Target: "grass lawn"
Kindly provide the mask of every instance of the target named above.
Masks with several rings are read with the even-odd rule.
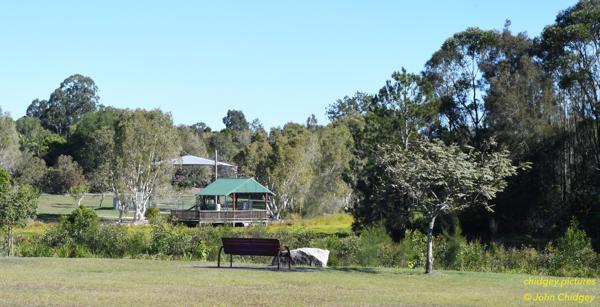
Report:
[[[46,221],[55,221],[59,219],[61,215],[69,214],[71,211],[77,207],[72,198],[68,195],[60,195],[42,194],[39,199],[38,211],[38,219]],[[112,209],[112,204],[113,198],[111,194],[105,194],[104,199],[102,202],[102,207],[100,207],[102,197],[99,195],[86,195],[81,204],[88,207],[93,208],[100,217],[110,218],[114,218],[118,217],[118,211]]]
[[[59,220],[60,216],[68,214],[77,207],[72,198],[68,195],[64,195],[42,194],[39,199],[38,214],[38,220],[53,222]],[[81,203],[84,206],[89,207],[95,210],[99,217],[112,219],[116,219],[118,216],[118,211],[113,209],[112,205],[113,199],[112,194],[108,193],[104,195],[104,200],[100,194],[89,194],[85,196]],[[193,204],[193,196],[189,196],[185,198],[186,203],[184,207],[189,209]],[[164,209],[179,208],[178,205],[159,205],[159,208]],[[130,217],[134,214],[130,212],[124,216],[126,217]]]
[[[524,293],[559,293],[564,291],[598,295],[599,286],[572,286],[567,289],[538,288],[524,285],[523,281],[532,276],[488,273],[473,273],[444,271],[431,276],[424,276],[421,271],[389,269],[349,268],[334,269],[297,268],[291,272],[284,270],[278,272],[267,266],[242,266],[232,269],[216,269],[214,263],[173,261],[114,259],[22,258],[0,258],[0,305],[90,305],[101,306],[124,305],[301,305],[354,305],[377,304],[406,305],[518,306],[527,304],[523,299]]]
[[[351,227],[353,220],[352,216],[348,214],[333,214],[307,219],[288,220],[282,223],[269,225],[269,229],[275,231],[279,229],[297,229],[310,230],[315,232],[330,233],[351,233]],[[61,216],[68,214],[77,207],[74,203],[73,199],[68,195],[60,195],[42,194],[39,199],[38,214],[38,220],[45,222],[55,222],[59,221]],[[104,197],[103,202],[100,195],[86,195],[81,204],[95,210],[99,217],[107,219],[116,219],[118,216],[118,211],[112,208],[113,196],[108,192]],[[178,208],[188,208],[192,206],[193,200],[186,199],[186,205],[178,206],[159,205],[161,209]],[[127,216],[131,217],[133,213],[129,213]]]

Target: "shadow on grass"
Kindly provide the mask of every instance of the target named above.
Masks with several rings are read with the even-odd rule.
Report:
[[[426,276],[421,270],[397,269],[387,269],[368,267],[326,267],[328,268],[305,266],[293,266],[289,271],[286,265],[282,265],[280,271],[283,272],[323,272],[328,271],[350,273],[377,274],[409,275]],[[228,261],[223,263],[219,269],[216,264],[212,265],[197,265],[192,268],[207,269],[238,270],[267,271],[272,271],[276,272],[278,271],[276,266],[268,265],[235,265],[230,268]],[[436,272],[432,275],[439,276],[444,276]]]
[[[37,214],[37,220],[47,223],[52,223],[59,222],[60,220],[63,215],[61,214],[39,213],[41,214]]]
[[[110,211],[114,210],[114,208],[107,206],[105,207],[98,207],[94,208],[94,210],[101,211]]]
[[[419,269],[397,268],[390,268],[368,267],[330,267],[329,270],[340,272],[356,273],[377,274],[395,275],[414,276],[443,276],[444,274],[437,271],[431,274],[425,274],[423,270]]]
[[[375,274],[379,274],[384,273],[380,270],[378,270],[374,268],[368,267],[331,267],[330,270],[342,272],[355,272],[364,273]]]
[[[321,272],[326,270],[326,268],[315,267],[293,266],[291,270],[286,267],[282,265],[279,271],[276,266],[266,265],[262,266],[258,265],[254,266],[237,266],[229,267],[229,263],[218,268],[216,264],[214,265],[200,265],[192,266],[192,268],[199,269],[208,269],[231,270],[237,270],[260,271],[285,272]]]
[[[56,204],[51,204],[50,207],[55,208],[73,208],[77,207],[75,205],[71,203],[72,204],[62,203],[54,203]]]

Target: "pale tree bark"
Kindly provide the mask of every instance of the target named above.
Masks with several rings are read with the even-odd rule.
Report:
[[[433,253],[433,232],[436,216],[437,215],[431,215],[429,218],[428,234],[427,239],[427,252],[426,269],[425,274],[429,274],[433,272],[433,260],[434,262]]]
[[[154,191],[159,185],[168,183],[173,165],[171,161],[175,158],[180,151],[178,142],[177,133],[169,114],[163,113],[159,110],[148,111],[139,110],[125,111],[121,116],[121,121],[115,132],[115,146],[114,155],[111,161],[111,171],[113,175],[113,190],[116,188],[120,201],[133,207],[134,212],[133,223],[143,221],[148,202]]]
[[[119,199],[117,198],[116,202],[119,214],[118,218],[118,222],[121,223],[122,223],[123,214],[124,210],[122,209],[122,205]]]
[[[289,208],[293,209],[295,204],[302,205],[312,177],[312,165],[316,159],[318,141],[314,136],[305,140],[306,143],[301,147],[290,147],[285,150],[292,151],[296,154],[296,158],[286,158],[276,166],[274,171],[268,176],[267,181],[276,193],[277,204],[273,203],[276,207],[274,218],[279,219],[282,213]]]
[[[6,235],[4,238],[3,247],[4,251],[3,252],[6,256],[10,257],[14,256],[14,249],[13,244],[14,246],[14,241],[13,237],[14,235],[12,227],[10,227],[6,229]]]
[[[279,220],[281,217],[281,207],[276,204],[275,200],[272,200],[268,203],[270,204],[266,207],[268,212],[274,220]]]
[[[147,208],[148,198],[149,195],[144,195],[144,193],[142,192],[138,192],[136,193],[135,202],[135,209],[134,222],[144,221],[145,217],[145,213]]]

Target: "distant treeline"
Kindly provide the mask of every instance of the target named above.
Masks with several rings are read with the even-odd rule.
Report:
[[[467,29],[448,38],[426,63],[422,72],[397,71],[376,93],[359,93],[337,100],[326,111],[331,123],[320,125],[312,115],[305,123],[290,123],[266,131],[257,118],[250,123],[241,111],[230,110],[223,119],[226,129],[215,131],[202,122],[190,126],[180,125],[175,128],[180,153],[208,156],[217,149],[222,160],[236,162],[240,175],[255,177],[274,191],[281,214],[318,215],[346,208],[355,215],[357,229],[382,222],[397,240],[409,229],[424,229],[422,217],[407,209],[407,199],[385,188],[390,184],[377,162],[379,145],[399,144],[408,149],[415,138],[440,139],[447,143],[466,145],[478,150],[491,138],[510,151],[513,163],[530,162],[532,168],[510,178],[508,188],[495,199],[494,213],[478,208],[440,218],[439,231],[461,225],[467,238],[501,242],[511,245],[542,245],[564,233],[574,218],[592,239],[596,249],[600,247],[600,0],[582,0],[574,6],[560,12],[554,23],[546,27],[539,37],[531,38],[525,33],[511,33],[509,20],[501,30]],[[28,108],[26,116],[14,121],[5,114],[0,118],[0,161],[19,182],[33,184],[45,192],[63,192],[84,179],[94,191],[108,191],[103,158],[124,110],[100,105],[96,86],[91,78],[75,74],[65,80],[46,100],[35,99]],[[208,172],[203,170],[174,177],[176,187],[200,186],[211,180]]]

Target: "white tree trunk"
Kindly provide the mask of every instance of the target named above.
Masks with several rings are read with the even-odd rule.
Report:
[[[113,202],[115,209],[117,209],[119,213],[118,220],[119,223],[123,222],[122,221],[124,209],[122,205],[121,199],[120,199],[118,194],[116,192],[114,196]]]
[[[436,217],[437,216],[433,215],[430,218],[428,230],[427,247],[427,259],[426,264],[425,273],[429,274],[433,272],[433,230]]]
[[[267,209],[273,220],[278,220],[280,219],[281,208],[275,203],[275,200],[271,200],[269,203],[269,206],[268,204]]]
[[[136,192],[135,197],[135,211],[134,222],[140,222],[144,220],[145,220],[146,204],[147,202],[145,196],[143,192]]]

